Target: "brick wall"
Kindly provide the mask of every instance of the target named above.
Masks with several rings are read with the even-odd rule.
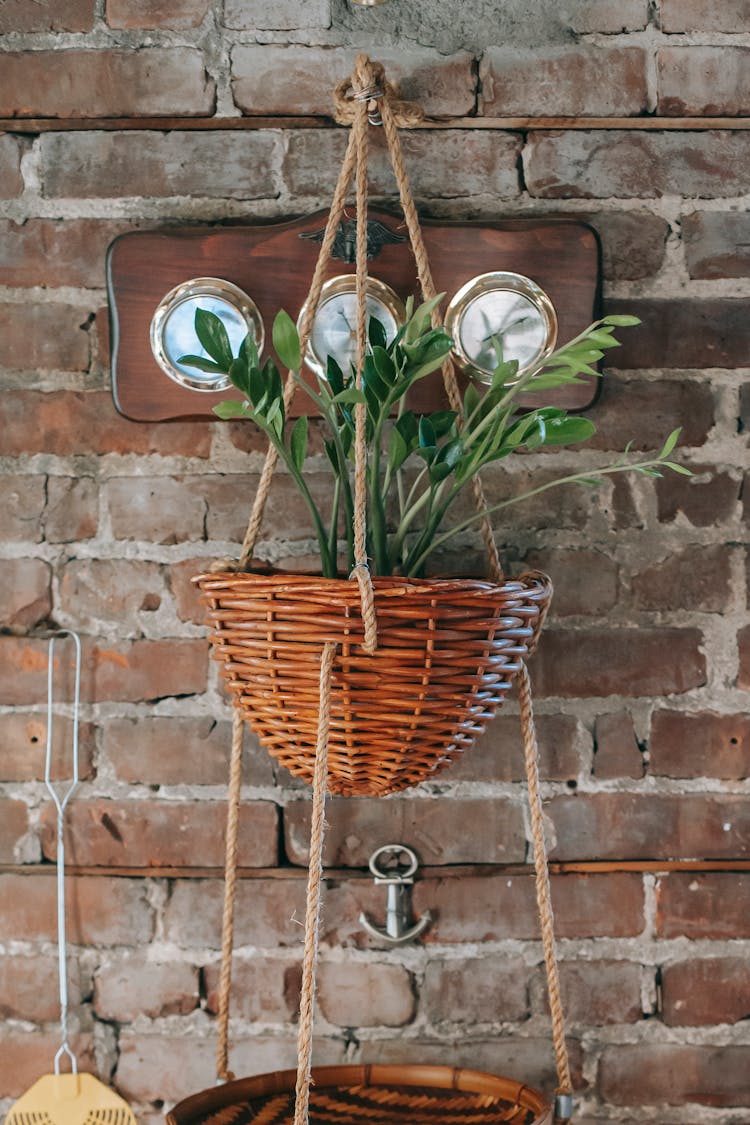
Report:
[[[85,784],[70,817],[75,1018],[81,1062],[113,1080],[149,1122],[163,1106],[212,1082],[221,885],[219,867],[229,718],[188,579],[207,560],[237,548],[261,461],[260,446],[231,424],[134,425],[114,413],[109,390],[103,252],[118,232],[168,224],[282,217],[326,204],[343,142],[335,128],[228,130],[78,128],[71,119],[326,114],[331,81],[348,70],[356,45],[368,45],[431,114],[457,118],[552,114],[663,118],[658,129],[465,129],[417,132],[405,139],[418,198],[425,214],[455,217],[569,214],[590,219],[603,237],[606,305],[638,313],[645,323],[620,352],[592,418],[600,429],[588,453],[555,455],[555,466],[595,464],[631,439],[649,449],[678,422],[685,426],[681,457],[697,474],[541,497],[496,529],[511,564],[546,567],[558,591],[547,637],[535,661],[544,784],[560,873],[553,879],[574,1072],[586,1125],[639,1120],[740,1125],[750,1112],[748,695],[750,663],[743,480],[750,410],[748,346],[750,131],[729,128],[667,129],[669,116],[750,115],[750,9],[744,0],[616,0],[466,1],[449,13],[438,0],[395,0],[373,11],[350,9],[343,0],[184,0],[168,5],[130,0],[5,0],[0,115],[48,119],[0,135],[0,490],[4,515],[0,562],[0,781],[0,1111],[50,1065],[56,1044],[53,824],[43,785],[45,644],[29,634],[48,621],[85,635]],[[512,702],[476,750],[436,784],[388,801],[332,804],[316,1060],[422,1060],[474,1065],[551,1086],[553,1071],[533,903],[516,707]],[[241,862],[248,870],[239,890],[233,1069],[249,1073],[293,1064],[308,797],[247,738]],[[423,944],[392,953],[369,942],[357,921],[361,908],[382,918],[383,897],[361,870],[371,849],[394,836],[414,846],[430,869],[416,890],[416,909],[437,917]],[[261,551],[275,563],[309,550],[309,532],[282,475]],[[536,461],[486,474],[490,495],[504,494]],[[392,200],[393,185],[377,158],[375,193]],[[705,870],[676,870],[676,860],[707,861]],[[476,562],[478,545],[469,539],[459,553]],[[585,868],[606,859],[618,870]]]

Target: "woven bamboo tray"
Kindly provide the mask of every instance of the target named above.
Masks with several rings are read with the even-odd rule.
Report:
[[[372,1066],[314,1067],[310,1099],[309,1125],[512,1125],[552,1125],[552,1110],[540,1092],[511,1080],[476,1071],[436,1066]],[[188,1097],[166,1115],[169,1125],[292,1125],[294,1114],[296,1070],[286,1070],[234,1081]]]
[[[548,578],[536,572],[505,583],[458,579],[426,580],[374,577],[379,646],[373,655],[364,654],[359,586],[356,582],[298,575],[223,573],[196,576],[207,609],[214,657],[220,661],[235,703],[266,749],[295,775],[312,781],[318,725],[320,660],[323,644],[332,641],[340,645],[333,672],[329,750],[329,791],[343,795],[380,795],[398,791],[425,780],[468,748],[499,707],[522,660],[535,645],[552,592]]]

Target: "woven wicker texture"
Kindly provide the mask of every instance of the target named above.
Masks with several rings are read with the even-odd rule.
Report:
[[[478,1072],[442,1067],[374,1067],[345,1066],[314,1069],[310,1099],[310,1125],[510,1125],[542,1125],[552,1121],[550,1109],[541,1093],[513,1081]],[[289,1125],[293,1121],[295,1071],[285,1071],[238,1081],[190,1097],[175,1107],[166,1119],[170,1125]]]
[[[339,645],[333,668],[329,746],[329,791],[344,795],[383,795],[419,783],[467,749],[499,707],[522,660],[535,645],[552,590],[544,575],[532,574],[500,584],[471,580],[416,580],[373,578],[378,626],[378,649],[370,656],[362,651],[363,632],[359,587],[350,581],[291,575],[265,575],[227,572],[196,577],[207,606],[214,657],[220,661],[236,703],[265,748],[295,775],[312,781],[318,728],[320,659],[325,642]]]

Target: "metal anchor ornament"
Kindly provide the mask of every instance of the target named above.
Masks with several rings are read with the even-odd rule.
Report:
[[[403,945],[415,940],[424,932],[432,920],[430,912],[426,911],[419,920],[412,924],[412,888],[419,861],[413,850],[402,844],[386,844],[377,849],[370,858],[369,867],[374,877],[374,884],[386,886],[386,923],[385,930],[380,929],[362,912],[359,917],[359,921],[370,935],[393,946]],[[383,857],[390,857],[397,860],[402,856],[407,857],[407,867],[390,867],[378,862]]]

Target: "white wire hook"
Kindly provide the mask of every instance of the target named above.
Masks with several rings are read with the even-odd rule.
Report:
[[[77,1059],[68,1042],[67,944],[66,939],[65,880],[64,825],[66,807],[79,785],[79,727],[81,660],[81,642],[78,634],[70,630],[61,630],[50,636],[48,654],[47,731],[45,767],[45,784],[57,810],[57,903],[60,1016],[62,1043],[54,1058],[54,1074],[60,1075],[60,1059],[66,1054],[70,1060],[73,1074],[78,1074]],[[71,637],[75,643],[76,655],[72,738],[73,748],[73,775],[68,787],[59,794],[52,781],[52,772],[54,655],[55,640],[66,636]]]

